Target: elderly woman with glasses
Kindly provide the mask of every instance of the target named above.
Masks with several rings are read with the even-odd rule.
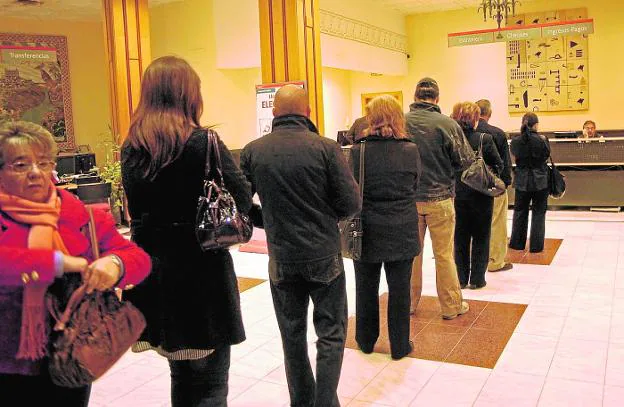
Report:
[[[110,215],[103,212],[94,211],[96,235],[102,257],[96,260],[91,257],[90,242],[83,230],[88,223],[89,215],[84,205],[70,193],[56,189],[52,182],[52,173],[55,167],[56,145],[50,133],[42,127],[32,123],[16,121],[0,124],[0,316],[0,386],[3,403],[28,406],[37,405],[44,399],[48,405],[87,406],[91,386],[79,388],[63,388],[53,384],[47,372],[47,350],[52,321],[46,306],[46,295],[56,295],[63,300],[82,280],[89,291],[137,284],[149,274],[151,260],[142,250],[119,234]]]

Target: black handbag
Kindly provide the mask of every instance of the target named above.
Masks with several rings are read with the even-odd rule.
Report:
[[[48,367],[51,380],[57,385],[72,388],[86,386],[100,377],[124,355],[134,342],[138,340],[146,325],[144,317],[140,311],[127,301],[121,301],[114,290],[96,291],[86,294],[86,285],[83,284],[72,293],[63,312],[59,312],[59,298],[48,294],[47,301],[49,310],[56,322],[52,336]],[[89,226],[89,236],[95,260],[99,257],[99,251],[92,211],[88,209],[90,217]]]
[[[558,199],[564,196],[566,188],[565,175],[561,174],[557,168],[551,156],[549,157],[551,165],[548,169],[549,195],[554,199]]]
[[[475,158],[475,160],[467,169],[462,172],[461,181],[473,189],[486,195],[494,197],[498,196],[504,193],[506,189],[504,182],[496,175],[484,161],[482,151],[484,134],[482,132],[481,135],[479,149]]]
[[[223,178],[219,148],[217,141],[217,135],[211,130],[207,130],[207,147],[204,186],[204,195],[199,197],[196,218],[195,229],[197,240],[203,251],[226,249],[234,244],[245,243],[251,239],[253,228],[251,220],[247,215],[239,211],[233,197],[225,187]]]
[[[362,253],[362,242],[363,232],[361,218],[361,212],[358,213],[345,220],[339,222],[339,228],[341,240],[342,254],[343,257],[350,258],[354,260],[360,260]],[[361,147],[359,161],[359,178],[358,182],[360,191],[360,199],[363,200],[364,179],[365,167],[365,141],[360,143]]]

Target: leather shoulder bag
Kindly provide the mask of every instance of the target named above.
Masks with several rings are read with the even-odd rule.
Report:
[[[342,254],[343,257],[350,258],[354,260],[360,260],[362,253],[362,242],[363,232],[361,218],[361,212],[358,213],[345,220],[339,222],[339,229],[341,238]],[[365,171],[365,150],[366,142],[362,140],[361,145],[359,161],[359,176],[358,182],[360,193],[360,198],[363,202]]]
[[[220,154],[216,135],[210,128],[207,132],[207,147],[204,184],[204,195],[199,197],[196,217],[195,230],[198,243],[203,251],[226,249],[235,244],[248,242],[251,238],[253,230],[253,225],[249,216],[238,210],[235,200],[225,187],[223,178]],[[210,175],[214,170],[214,176]]]
[[[72,293],[63,313],[58,311],[58,299],[48,295],[48,308],[56,322],[52,336],[48,368],[51,379],[56,385],[73,388],[85,386],[99,378],[123,356],[133,343],[137,341],[146,326],[146,322],[142,313],[129,302],[120,300],[116,292],[112,289],[104,291],[94,291],[90,294],[86,294],[86,286],[83,284]],[[92,210],[88,207],[89,217],[89,234],[94,260],[100,257]]]
[[[483,146],[483,140],[484,134],[481,132],[479,148],[475,160],[461,175],[461,181],[473,189],[486,195],[494,197],[498,196],[504,193],[506,189],[504,182],[499,178],[495,174],[484,161],[482,152]]]
[[[549,195],[553,198],[556,199],[562,198],[565,194],[566,188],[565,176],[560,173],[553,160],[550,154],[549,159],[551,164],[548,168]]]

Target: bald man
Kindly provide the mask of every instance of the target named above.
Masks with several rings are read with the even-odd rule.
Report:
[[[268,243],[270,284],[275,311],[282,338],[286,372],[292,406],[339,406],[336,390],[340,376],[347,326],[347,308],[345,278],[339,233],[337,223],[361,210],[361,201],[356,183],[336,141],[319,136],[317,128],[309,118],[310,110],[307,93],[304,89],[287,84],[277,92],[274,101],[274,116],[272,132],[248,144],[241,153],[241,168],[251,183],[253,191],[258,193],[262,207],[262,215]],[[313,320],[318,339],[317,346],[316,380],[312,372],[307,351],[307,312],[310,297],[314,305]]]

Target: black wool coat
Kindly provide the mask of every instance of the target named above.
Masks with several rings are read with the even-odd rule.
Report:
[[[142,311],[147,321],[147,326],[140,340],[149,342],[153,347],[162,347],[165,351],[173,352],[185,349],[211,349],[244,341],[245,337],[241,314],[238,288],[232,260],[228,250],[202,252],[195,238],[194,227],[198,197],[202,194],[207,145],[206,130],[197,129],[187,140],[181,156],[161,171],[154,181],[147,180],[135,166],[135,158],[139,153],[126,146],[122,151],[122,172],[124,189],[127,195],[130,214],[132,218],[132,239],[152,257],[153,269],[150,277],[123,295]],[[240,210],[247,213],[252,205],[251,188],[224,143],[218,140],[225,186],[233,196]]]
[[[416,192],[421,175],[421,161],[418,146],[408,139],[383,138],[373,135],[363,139],[366,144],[365,157],[364,196],[362,214],[363,236],[361,262],[382,262],[407,260],[419,254],[421,250],[418,234],[418,214],[416,206]],[[352,147],[352,161],[355,178],[359,181],[359,159],[362,141]]]

